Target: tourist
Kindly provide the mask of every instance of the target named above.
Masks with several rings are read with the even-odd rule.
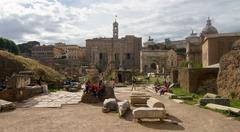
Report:
[[[160,89],[160,96],[163,95],[165,95],[163,94],[169,90],[170,83],[165,76],[164,79],[165,79],[163,83],[165,85],[161,87],[163,88]]]
[[[88,93],[90,89],[90,81],[88,80],[85,84],[85,86],[84,93]]]
[[[154,84],[154,89],[156,93],[161,89],[160,83],[158,77]]]
[[[99,84],[97,94],[98,97],[104,96],[103,95],[105,91],[105,88],[103,84],[103,81],[101,80],[100,79]]]
[[[136,90],[136,85],[135,87],[136,79],[133,75],[132,80],[132,87],[131,91]]]
[[[91,94],[94,96],[97,96],[98,86],[95,84],[91,84],[90,87]]]
[[[39,78],[37,83],[39,83],[37,84],[41,86],[42,81],[42,77],[40,75],[40,78]]]

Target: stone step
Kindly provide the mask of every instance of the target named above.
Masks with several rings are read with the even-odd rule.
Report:
[[[229,111],[238,115],[240,115],[240,109],[226,106],[215,104],[210,103],[205,106],[208,108],[212,109],[216,110],[214,109],[218,110]]]

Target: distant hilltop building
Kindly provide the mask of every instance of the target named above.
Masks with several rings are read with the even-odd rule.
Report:
[[[81,47],[77,45],[68,45],[64,43],[57,43],[56,42],[55,47],[60,49],[63,50],[64,54],[64,57],[66,57],[66,59],[71,59],[75,60],[73,59],[78,59],[82,60],[86,58],[86,49],[85,47]]]
[[[35,45],[32,49],[32,58],[37,59],[35,60],[45,61],[52,60],[57,58],[61,58],[63,54],[64,53],[62,49],[56,48],[55,46],[51,45],[41,45],[43,46],[38,45],[36,47]]]
[[[99,38],[87,39],[86,41],[87,55],[89,62],[90,63],[95,65],[102,69],[104,71],[110,63],[112,63],[116,69],[122,68],[123,69],[139,69],[140,63],[140,51],[142,47],[142,38],[138,37],[136,37],[133,35],[127,35],[123,38],[119,38],[119,30],[118,26],[119,26],[118,22],[115,20],[113,24],[113,37],[111,38]]]

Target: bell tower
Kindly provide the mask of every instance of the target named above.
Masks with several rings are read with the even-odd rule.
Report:
[[[113,39],[118,39],[118,31],[119,33],[118,27],[119,25],[115,17],[115,21],[113,24]],[[116,17],[118,16],[114,16]]]

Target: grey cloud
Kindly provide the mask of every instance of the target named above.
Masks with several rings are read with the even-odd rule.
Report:
[[[102,36],[111,37],[112,29],[112,23],[115,14],[119,15],[118,20],[120,24],[120,35],[124,36],[128,34],[132,34],[143,37],[144,42],[150,34],[152,36],[158,41],[162,41],[167,37],[171,37],[172,40],[183,38],[189,35],[192,29],[199,34],[204,26],[205,26],[207,17],[209,16],[213,19],[213,23],[220,32],[240,32],[240,16],[236,13],[240,12],[240,1],[236,0],[219,0],[215,1],[205,0],[178,0],[173,2],[165,1],[168,3],[160,3],[154,5],[155,1],[141,1],[141,3],[136,3],[136,6],[126,4],[127,0],[121,0],[117,1],[111,0],[85,0],[81,1],[75,0],[71,0],[67,1],[63,0],[59,0],[66,8],[66,12],[61,12],[61,8],[54,7],[48,15],[42,15],[38,13],[19,14],[16,16],[7,17],[0,19],[0,35],[5,36],[18,41],[23,40],[23,36],[35,34],[38,35],[42,42],[54,42],[63,41],[67,43],[79,43],[84,46],[84,40],[94,36]],[[33,7],[30,5],[22,5],[26,8]],[[118,9],[114,9],[118,3],[120,7]],[[109,4],[105,7],[100,7],[105,4]],[[110,4],[116,5],[111,8]],[[134,0],[130,0],[133,5]],[[165,4],[167,6],[162,6],[161,4]],[[72,12],[70,11],[77,11],[78,12]]]

